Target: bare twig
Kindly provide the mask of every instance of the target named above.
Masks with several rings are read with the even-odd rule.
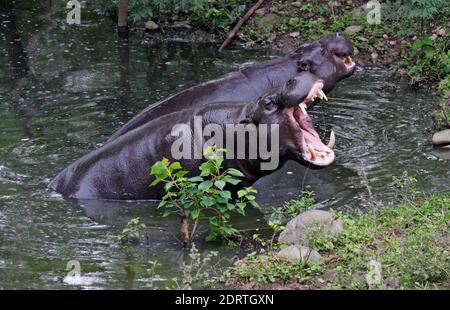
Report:
[[[195,235],[199,221],[200,217],[197,217],[197,218],[194,223],[191,233],[190,239],[193,240],[194,240]]]
[[[189,234],[189,228],[188,219],[185,217],[187,216],[182,216],[181,221],[181,231],[183,238],[183,243],[186,245],[190,245],[191,241]]]
[[[264,1],[265,0],[258,0],[258,2],[250,8],[247,12],[238,22],[230,32],[228,33],[227,38],[219,48],[219,52],[220,52],[230,43],[241,27],[261,5]]]

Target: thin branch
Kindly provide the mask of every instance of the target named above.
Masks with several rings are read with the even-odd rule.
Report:
[[[261,5],[264,1],[265,0],[258,0],[258,2],[250,8],[247,12],[238,22],[232,30],[228,33],[227,38],[219,48],[219,52],[220,52],[230,43],[241,27]]]

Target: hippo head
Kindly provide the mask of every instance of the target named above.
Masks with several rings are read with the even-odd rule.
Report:
[[[333,149],[335,142],[335,136],[332,131],[330,137],[330,141],[327,146],[322,142],[314,126],[311,118],[306,111],[306,106],[317,98],[327,98],[322,90],[325,82],[309,72],[303,72],[286,82],[281,88],[274,90],[260,99],[256,108],[252,122],[258,124],[279,124],[279,136],[280,158],[291,159],[311,168],[318,168],[330,165],[334,161],[335,157]]]
[[[311,44],[303,45],[295,51],[295,55],[298,55],[297,60],[298,72],[309,71],[324,81],[323,91],[328,92],[333,89],[337,82],[352,75],[356,68],[356,66],[351,57],[353,54],[353,45],[345,36],[339,33],[333,33]]]

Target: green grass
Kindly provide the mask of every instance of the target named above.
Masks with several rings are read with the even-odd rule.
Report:
[[[450,288],[449,276],[450,268],[450,234],[449,230],[450,192],[439,194],[435,194],[423,199],[418,198],[406,199],[404,203],[371,211],[363,215],[336,214],[346,225],[345,231],[337,237],[329,236],[316,236],[316,246],[323,258],[321,262],[307,266],[301,262],[291,263],[279,261],[272,252],[267,253],[268,258],[262,258],[255,253],[249,254],[242,263],[228,269],[224,274],[222,280],[230,286],[251,288],[266,287],[276,284],[297,287],[339,289],[379,289],[386,288],[403,289]],[[372,281],[367,278],[376,273],[373,265],[379,265],[382,278],[378,281]]]

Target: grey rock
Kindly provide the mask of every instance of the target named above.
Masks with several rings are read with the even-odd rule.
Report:
[[[300,1],[294,1],[296,2],[292,2],[291,5],[297,8],[301,7],[302,6],[302,2]]]
[[[316,233],[328,233],[336,235],[344,230],[344,223],[340,220],[334,220],[332,213],[322,210],[310,210],[299,215],[287,223],[285,230],[280,234],[279,239],[280,242],[290,245],[308,245],[308,235],[308,231],[312,230]]]
[[[450,160],[450,146],[446,146],[446,147],[435,148],[432,153],[437,157],[444,160]]]
[[[445,36],[446,34],[446,30],[444,28],[440,27],[436,30],[436,33],[440,36]]]
[[[157,30],[159,27],[159,25],[154,22],[150,20],[145,23],[145,29],[150,30]]]
[[[178,28],[179,29],[183,28],[186,29],[190,29],[192,28],[188,21],[177,21],[175,22],[171,25],[169,25],[170,28],[174,28],[174,29]]]
[[[279,258],[287,260],[291,262],[295,262],[299,260],[303,260],[307,263],[316,262],[320,261],[321,257],[321,256],[316,250],[303,246],[299,247],[294,245],[291,245],[281,250],[276,254]]]
[[[352,34],[357,33],[361,31],[362,31],[363,27],[361,26],[355,25],[354,25],[347,27],[344,31],[344,33],[348,34]]]
[[[339,235],[341,233],[345,230],[345,225],[342,220],[338,219],[333,221],[331,226],[330,229],[330,233],[335,236]]]
[[[450,129],[446,129],[435,133],[432,138],[432,143],[435,145],[443,145],[450,144]]]

